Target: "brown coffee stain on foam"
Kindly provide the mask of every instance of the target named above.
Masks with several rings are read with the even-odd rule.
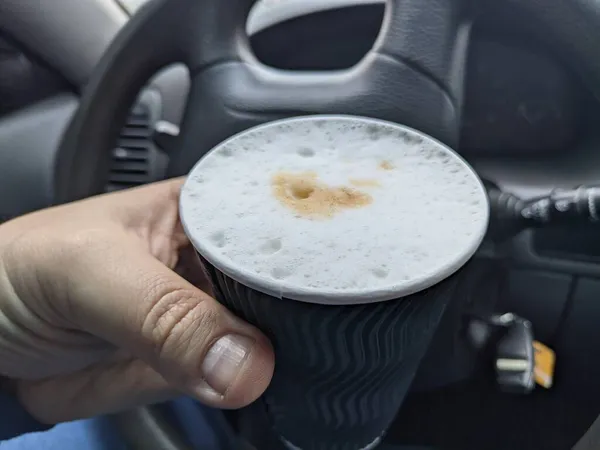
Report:
[[[386,160],[382,161],[381,161],[379,165],[379,168],[383,170],[392,170],[396,167],[389,161]]]
[[[316,172],[306,172],[294,174],[287,172],[279,172],[272,177],[272,184],[273,194],[278,201],[301,216],[309,218],[328,218],[345,209],[354,209],[363,207],[371,204],[373,199],[368,193],[346,186],[331,186],[319,181]]]

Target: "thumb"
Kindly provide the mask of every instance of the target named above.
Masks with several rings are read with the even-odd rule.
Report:
[[[268,386],[274,369],[274,358],[272,348],[266,337],[259,330],[236,317],[218,302],[198,289],[140,248],[130,245],[102,245],[95,251],[79,251],[71,263],[67,281],[69,305],[66,309],[70,319],[86,330],[130,352],[153,367],[170,383],[208,405],[220,408],[240,408],[256,400]]]

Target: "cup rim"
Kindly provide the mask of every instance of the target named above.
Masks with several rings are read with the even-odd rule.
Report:
[[[392,300],[409,296],[427,289],[446,279],[461,269],[474,255],[481,245],[489,226],[490,210],[489,201],[483,182],[475,170],[462,156],[445,144],[431,136],[411,127],[385,120],[356,115],[334,114],[315,114],[291,117],[272,121],[249,128],[233,135],[215,146],[199,159],[188,175],[194,173],[196,169],[209,155],[245,135],[280,125],[319,120],[344,120],[390,127],[410,133],[430,142],[454,158],[471,174],[478,185],[485,204],[485,216],[478,231],[463,252],[457,254],[453,259],[449,259],[445,265],[436,267],[435,273],[427,273],[402,285],[401,290],[396,286],[388,288],[378,288],[368,291],[360,291],[307,288],[288,286],[281,280],[272,280],[265,277],[258,277],[250,271],[235,266],[222,258],[215,257],[209,249],[200,240],[196,239],[186,223],[183,191],[190,178],[186,179],[179,201],[180,218],[184,231],[197,252],[217,270],[240,284],[273,297],[300,301],[308,303],[331,305],[348,305],[373,303]]]

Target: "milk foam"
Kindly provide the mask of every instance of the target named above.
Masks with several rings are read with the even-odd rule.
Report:
[[[189,175],[181,194],[181,214],[185,229],[196,249],[217,268],[239,282],[270,295],[317,303],[340,304],[364,303],[398,298],[432,286],[462,267],[479,247],[487,228],[489,210],[487,197],[478,176],[456,153],[433,139],[413,130],[383,121],[347,116],[311,116],[274,122],[241,133],[216,147],[198,162]],[[297,198],[293,191],[298,180],[304,190]],[[352,195],[358,195],[363,201],[353,204]]]

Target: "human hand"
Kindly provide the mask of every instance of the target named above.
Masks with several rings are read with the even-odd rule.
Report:
[[[123,410],[139,405],[160,402],[185,392],[208,405],[220,408],[233,408],[245,406],[260,396],[270,382],[274,365],[274,356],[268,340],[255,328],[237,318],[206,293],[209,288],[198,267],[191,266],[195,256],[179,222],[178,199],[182,180],[173,180],[102,196],[34,213],[0,225],[0,375],[8,377],[22,403],[33,416],[46,423],[54,423]],[[197,279],[188,281],[174,271],[178,267],[186,267]]]

